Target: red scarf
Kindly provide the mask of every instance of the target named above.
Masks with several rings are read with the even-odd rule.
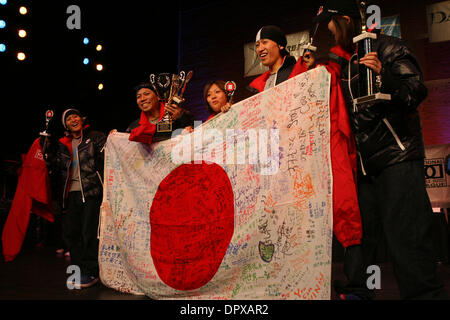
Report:
[[[140,120],[139,122],[139,126],[131,131],[129,141],[139,142],[144,143],[151,145],[153,137],[156,131],[156,125],[149,122],[147,117],[144,112],[141,112]],[[159,117],[158,121],[161,121],[165,114],[164,103],[160,102],[160,110]]]

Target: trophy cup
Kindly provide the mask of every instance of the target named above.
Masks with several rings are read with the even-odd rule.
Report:
[[[183,95],[185,91],[187,84],[191,79],[193,75],[193,71],[190,71],[186,77],[186,72],[182,71],[179,75],[167,73],[163,73],[155,75],[153,73],[150,77],[150,82],[154,90],[160,101],[161,101],[167,105],[175,104],[180,105],[184,100]],[[166,111],[162,119],[157,124],[157,132],[162,133],[168,133],[172,132],[172,121],[170,114]]]
[[[361,64],[359,66],[359,89],[360,97],[353,100],[354,105],[360,105],[367,104],[371,105],[379,102],[391,100],[391,95],[382,93],[380,92],[381,88],[381,76],[374,77],[373,70]],[[362,33],[353,39],[353,41],[357,46],[357,50],[358,60],[372,51],[373,40],[377,39],[377,34],[367,31],[367,18],[366,14],[367,10],[367,1],[356,0],[361,15]]]

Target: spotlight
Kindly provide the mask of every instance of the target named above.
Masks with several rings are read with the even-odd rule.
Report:
[[[18,29],[18,34],[20,38],[24,38],[28,35],[27,34],[26,30],[20,29],[19,31]]]
[[[0,29],[2,29],[6,27],[6,21],[2,20],[0,20]]]
[[[98,71],[102,71],[103,69],[103,65],[102,64],[98,64],[97,63],[96,68]]]
[[[85,37],[83,40],[83,44],[88,45],[90,41],[89,38]]]
[[[2,53],[6,51],[6,45],[2,43],[0,43],[0,53]]]
[[[21,52],[20,51],[17,55],[17,59],[20,61],[24,61],[26,58],[26,57],[25,53]]]
[[[88,65],[90,61],[88,58],[84,58],[83,63],[84,65]]]
[[[28,10],[25,6],[21,6],[19,9],[19,13],[23,15],[26,15],[28,12]]]
[[[101,82],[98,86],[98,90],[101,91],[104,89],[104,86]]]
[[[7,0],[0,0],[0,5],[5,5],[9,2]]]
[[[98,51],[102,51],[103,48],[102,45],[98,44],[100,45],[97,45],[96,50]]]

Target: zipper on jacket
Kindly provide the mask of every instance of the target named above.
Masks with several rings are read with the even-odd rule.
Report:
[[[384,118],[383,121],[391,132],[398,145],[403,152],[404,150],[405,152],[406,148],[401,141],[391,125],[387,119],[388,118]]]
[[[103,189],[104,187],[103,182],[100,175],[98,171],[96,171],[96,173],[99,179],[102,186]]]
[[[65,208],[65,206],[66,194],[69,181],[70,173],[70,169],[71,163],[70,161],[67,167],[67,173],[68,171],[66,181],[64,186],[63,195],[63,208]]]
[[[81,173],[81,168],[80,170],[81,164],[79,153],[79,146],[82,144],[83,140],[83,131],[81,134],[81,139],[79,144],[78,145],[76,149],[78,162],[78,171],[80,182],[80,186],[82,198],[82,202],[84,203],[86,202],[85,199],[83,188]]]
[[[83,188],[82,181],[80,166],[81,166],[80,160],[78,147],[77,146],[77,151],[78,165],[79,163],[78,167],[78,171],[80,182],[80,186],[82,198],[83,203],[87,202],[85,200]]]
[[[362,153],[358,152],[357,151],[358,157],[360,160],[361,169],[364,176],[367,176],[367,172],[365,170],[361,154]]]

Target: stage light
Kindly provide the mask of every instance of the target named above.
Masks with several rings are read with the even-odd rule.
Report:
[[[18,35],[20,38],[24,38],[28,35],[27,34],[26,30],[21,29],[19,30],[18,31]]]
[[[97,45],[96,49],[97,51],[101,51],[103,49],[102,45],[98,44],[100,45]]]
[[[0,5],[5,5],[9,2],[7,0],[0,0]]]
[[[83,40],[83,44],[88,45],[90,41],[89,38],[85,37]]]
[[[6,45],[2,43],[0,43],[0,53],[2,53],[6,51]]]
[[[84,58],[83,63],[84,65],[88,65],[90,61],[88,58]]]
[[[28,12],[28,10],[25,6],[21,6],[19,9],[19,13],[23,15],[26,15]]]
[[[103,65],[102,64],[98,64],[97,63],[96,68],[98,71],[102,71],[103,69]]]
[[[98,90],[101,91],[104,89],[104,86],[101,82],[98,86]]]
[[[17,55],[17,59],[20,61],[24,61],[26,58],[26,57],[25,53],[21,52],[20,51]]]
[[[6,21],[2,20],[0,20],[0,29],[2,29],[6,27]]]

